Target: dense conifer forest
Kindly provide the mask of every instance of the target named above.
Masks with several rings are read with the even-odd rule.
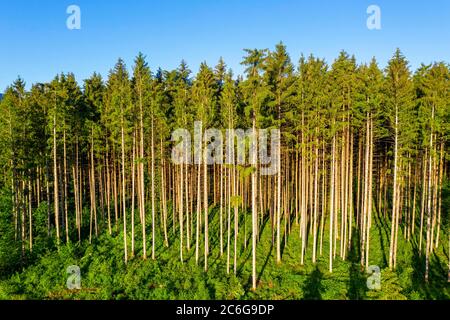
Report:
[[[150,70],[144,55],[139,53],[130,69],[120,58],[105,80],[97,73],[79,83],[71,73],[59,74],[49,83],[33,83],[28,91],[24,80],[19,78],[4,91],[0,104],[0,299],[450,299],[450,194],[449,171],[450,97],[450,70],[447,62],[437,62],[412,70],[399,49],[383,67],[374,60],[361,64],[343,50],[331,64],[311,54],[294,63],[281,42],[272,49],[245,49],[243,59],[244,75],[235,75],[221,58],[215,67],[202,63],[194,75],[184,60],[175,70]],[[206,129],[280,129],[280,144],[272,153],[280,155],[275,174],[263,174],[264,164],[253,161],[237,165],[234,151],[231,162],[208,164],[206,150],[193,162],[173,162],[174,131],[182,127],[192,134],[198,121],[202,124],[201,150],[214,142],[204,134]],[[73,265],[80,267],[81,287],[72,291],[66,287],[67,268]],[[367,282],[376,272],[380,277],[380,287],[372,288]],[[248,148],[249,136],[243,141]]]

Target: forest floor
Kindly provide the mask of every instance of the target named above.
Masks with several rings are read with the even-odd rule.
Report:
[[[191,242],[191,250],[184,249],[184,263],[180,262],[179,241],[170,228],[169,248],[165,248],[162,241],[156,241],[155,260],[151,260],[150,228],[148,232],[147,260],[142,260],[141,243],[137,238],[135,257],[124,263],[123,238],[119,232],[112,236],[105,234],[93,239],[91,245],[87,239],[81,243],[64,244],[57,250],[46,249],[45,240],[37,240],[33,254],[27,254],[19,264],[16,260],[21,254],[13,254],[2,246],[0,256],[0,299],[224,299],[432,299],[450,299],[450,285],[447,281],[448,263],[448,236],[442,232],[443,241],[433,254],[430,263],[430,279],[428,285],[424,281],[424,257],[418,254],[416,236],[408,243],[400,233],[398,243],[397,269],[393,272],[388,269],[390,227],[375,213],[370,236],[370,265],[379,267],[381,271],[381,288],[377,290],[369,289],[367,283],[369,275],[361,267],[359,254],[357,234],[353,234],[353,245],[345,262],[339,256],[340,251],[339,240],[333,266],[333,273],[329,273],[329,257],[328,230],[324,230],[323,248],[320,256],[319,242],[317,262],[312,264],[312,235],[310,234],[303,266],[300,262],[301,242],[299,235],[299,226],[292,222],[290,234],[282,234],[282,263],[276,264],[276,247],[272,243],[271,221],[267,218],[262,224],[261,236],[257,249],[257,291],[251,291],[251,272],[252,268],[251,251],[250,214],[240,221],[236,275],[233,274],[233,230],[231,236],[230,263],[230,274],[227,274],[226,224],[224,222],[224,253],[220,256],[218,210],[213,209],[210,215],[210,255],[208,259],[208,271],[204,273],[203,241],[200,241],[199,260],[197,266],[195,256],[195,234]],[[66,285],[68,277],[67,268],[72,265],[80,266],[81,290],[69,290]],[[162,235],[158,233],[156,239],[162,239]],[[138,225],[136,238],[140,237]]]

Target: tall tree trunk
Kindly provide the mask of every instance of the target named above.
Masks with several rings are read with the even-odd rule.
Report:
[[[252,289],[256,291],[256,251],[257,229],[257,203],[256,199],[257,193],[257,182],[256,169],[251,173],[252,185]],[[256,141],[257,141],[256,135],[256,131],[255,116],[253,116],[253,141],[252,160],[252,165],[257,167],[257,157],[256,153],[257,147]]]
[[[122,184],[121,182],[122,190],[122,205],[123,223],[123,227],[124,249],[124,260],[126,264],[128,260],[127,235],[127,229],[126,206],[126,195],[125,172],[125,145],[124,126],[123,111],[122,109],[122,113],[121,136],[121,164]]]
[[[161,136],[160,145],[161,167],[161,199],[162,203],[163,223],[164,243],[167,248],[169,244],[168,242],[167,223],[167,213],[166,192],[166,185],[165,164],[163,148],[163,143],[162,138]]]
[[[133,131],[133,148],[132,153],[131,174],[131,185],[132,183],[131,190],[131,257],[134,257],[135,253],[135,199],[135,177],[136,145],[136,131]]]
[[[28,206],[29,226],[29,249],[31,253],[33,250],[33,228],[32,209],[32,195],[31,178],[31,174],[30,177],[28,181]]]
[[[333,239],[334,219],[334,212],[335,204],[334,206],[335,198],[334,200],[335,182],[335,153],[336,137],[334,136],[333,135],[332,148],[331,172],[330,175],[330,216],[329,239],[329,272],[333,272]]]
[[[63,162],[64,170],[64,178],[63,176],[64,182],[64,207],[65,227],[66,243],[70,242],[69,241],[69,233],[68,212],[68,192],[67,183],[68,185],[67,178],[67,162],[66,141],[66,131],[64,127],[63,136],[63,154],[64,158]]]
[[[154,121],[153,116],[152,114],[151,125],[151,182],[151,190],[152,212],[152,258],[154,261],[155,257],[155,228],[156,230],[155,221],[155,188],[155,162],[154,157],[155,159],[154,146]]]
[[[140,193],[140,213],[142,229],[142,236],[143,256],[143,260],[147,259],[146,234],[146,223],[145,200],[145,191],[144,162],[143,164],[144,158],[144,135],[143,116],[143,112],[142,99],[140,96],[140,154],[139,169],[140,177],[139,181],[140,185],[139,187]]]
[[[197,167],[197,207],[196,214],[197,212],[196,219],[196,246],[195,253],[196,259],[196,263],[197,265],[199,260],[200,230],[200,224],[201,204],[201,164],[199,163]]]
[[[55,217],[56,235],[57,244],[59,247],[60,241],[59,218],[59,204],[58,181],[57,158],[56,132],[56,113],[53,118],[53,150],[54,182],[54,213]]]
[[[430,141],[429,150],[430,150],[429,155],[429,161],[428,166],[429,164],[428,179],[428,190],[427,213],[427,221],[426,240],[426,244],[425,273],[425,282],[429,282],[429,265],[430,255],[432,247],[431,238],[431,226],[432,206],[433,178],[433,168],[434,164],[433,153],[433,126],[431,125]],[[434,105],[432,109],[432,114],[431,121],[434,121]]]
[[[208,219],[208,206],[209,208],[208,201],[208,179],[207,160],[206,151],[203,151],[203,171],[204,169],[203,182],[204,184],[203,189],[204,193],[203,194],[204,200],[203,198],[204,212],[204,266],[204,270],[207,271],[208,269],[208,262],[209,248]]]
[[[180,181],[178,181],[177,186],[179,187],[178,198],[179,203],[178,207],[179,215],[180,235],[180,259],[183,264],[183,232],[184,222],[183,211],[184,213],[183,204],[183,165],[182,163],[179,167],[180,175]]]
[[[395,138],[394,147],[394,168],[393,195],[392,210],[391,231],[390,244],[389,267],[391,270],[395,268],[394,256],[396,249],[395,243],[396,233],[396,227],[398,223],[398,218],[397,214],[398,210],[398,170],[399,172],[398,165],[398,156],[399,158],[398,151],[398,108],[396,105],[395,116],[395,133],[394,140]]]

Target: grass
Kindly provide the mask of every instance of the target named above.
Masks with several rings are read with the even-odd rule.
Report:
[[[60,246],[59,250],[42,250],[25,258],[24,263],[13,272],[5,273],[0,281],[0,299],[220,299],[438,299],[449,299],[450,295],[447,280],[448,247],[442,245],[432,254],[429,284],[424,283],[424,257],[418,255],[416,238],[407,243],[400,233],[398,244],[398,265],[396,271],[390,271],[387,265],[389,250],[389,226],[375,214],[370,236],[371,249],[369,263],[381,269],[381,290],[369,290],[366,283],[368,275],[361,269],[360,262],[357,231],[353,233],[353,244],[345,262],[339,256],[339,245],[333,264],[333,273],[329,272],[328,230],[324,231],[322,255],[318,255],[316,264],[312,263],[312,234],[308,234],[308,244],[303,266],[300,262],[301,240],[299,236],[299,226],[292,221],[291,233],[287,234],[282,228],[282,264],[276,264],[276,249],[272,241],[271,223],[267,218],[262,224],[260,238],[257,248],[257,291],[251,291],[251,215],[245,214],[247,230],[244,231],[244,215],[240,214],[241,218],[238,245],[237,274],[233,275],[233,232],[231,240],[231,274],[226,273],[226,247],[220,256],[219,243],[219,223],[218,210],[212,209],[210,215],[210,254],[208,260],[208,272],[204,272],[203,239],[200,244],[200,257],[197,266],[195,256],[195,236],[190,250],[185,249],[183,264],[179,257],[179,237],[170,230],[169,248],[164,247],[161,234],[157,231],[156,242],[156,260],[148,259],[143,261],[140,240],[136,239],[136,253],[126,266],[123,260],[123,238],[119,232],[111,236],[104,234],[91,243],[87,241]],[[68,276],[66,270],[69,265],[79,265],[81,272],[81,290],[67,290],[66,283]],[[147,246],[148,253],[152,248],[149,242]],[[442,239],[448,239],[443,232]],[[226,246],[226,233],[223,240]]]

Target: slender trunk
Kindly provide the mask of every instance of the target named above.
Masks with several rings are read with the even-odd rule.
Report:
[[[252,183],[252,289],[256,291],[256,251],[257,229],[257,204],[256,200],[257,192],[257,181],[256,170],[253,170],[251,175]],[[254,146],[253,144],[252,157],[252,164],[256,169],[257,163],[256,152],[257,148],[256,143],[257,140],[256,135],[256,130],[255,115],[253,118],[253,137],[252,135]]]
[[[318,211],[319,203],[318,186],[319,178],[318,174],[319,160],[319,155],[318,140],[316,137],[315,154],[314,177],[314,206],[313,229],[313,246],[312,259],[313,263],[316,263],[317,237],[317,223]],[[318,128],[316,128],[316,134],[318,134]]]
[[[439,245],[440,231],[441,220],[442,202],[442,183],[443,179],[444,163],[444,144],[443,140],[441,140],[440,149],[439,169],[438,176],[438,186],[437,184],[438,192],[438,206],[437,215],[438,213],[437,222],[437,227],[435,248],[437,249]]]
[[[132,186],[131,187],[131,257],[134,257],[135,253],[135,199],[135,164],[136,142],[136,133],[134,130],[133,135],[133,147],[132,154],[131,175],[131,182]]]
[[[57,155],[56,134],[56,114],[54,115],[53,124],[53,148],[54,180],[54,213],[55,217],[56,235],[57,244],[59,247],[60,241],[59,220],[59,205],[58,184],[58,180],[57,159]]]
[[[143,112],[142,97],[140,96],[140,138],[140,154],[139,169],[140,177],[139,181],[140,201],[139,200],[140,207],[139,209],[140,213],[142,229],[142,236],[143,256],[143,260],[147,259],[146,233],[146,223],[145,200],[145,188],[144,165],[144,135],[143,116]]]
[[[334,222],[334,205],[335,171],[335,153],[336,137],[334,136],[333,135],[332,148],[331,172],[330,175],[330,216],[329,239],[329,272],[332,272],[333,268],[333,232],[334,226],[333,228]]]
[[[220,201],[219,208],[219,238],[220,252],[220,256],[224,255],[223,254],[223,201],[224,195],[226,191],[224,193],[223,181],[224,177],[223,176],[223,166],[220,166],[219,169],[220,173],[219,174],[219,203]],[[227,254],[227,273],[229,273],[229,254]],[[229,211],[229,206],[228,208],[228,213]],[[229,250],[226,251],[229,253]],[[229,217],[229,212],[228,215]]]
[[[126,195],[125,172],[125,144],[123,111],[122,109],[122,113],[121,136],[121,162],[122,184],[121,182],[122,188],[122,201],[123,227],[124,249],[124,258],[126,264],[128,260],[127,235],[127,230],[126,207]]]
[[[197,167],[197,195],[196,226],[196,247],[195,252],[196,260],[196,264],[198,264],[199,258],[199,251],[200,231],[200,224],[201,204],[201,164],[199,163]]]
[[[395,116],[395,127],[394,158],[394,165],[393,198],[392,210],[391,231],[390,244],[389,267],[391,270],[395,268],[394,259],[394,253],[396,250],[395,242],[396,232],[396,227],[398,223],[398,215],[397,217],[398,207],[398,163],[398,113],[397,107],[396,105]]]
[[[154,148],[154,121],[153,116],[152,114],[151,125],[151,191],[152,213],[152,258],[154,261],[155,257],[155,228],[156,230],[155,221],[155,162],[154,157],[155,159]]]
[[[180,259],[182,263],[184,262],[183,257],[183,240],[184,236],[183,235],[184,219],[183,214],[184,210],[183,205],[183,165],[182,163],[179,167],[180,175],[180,180],[177,184],[179,187],[179,194],[178,192],[179,200],[178,198],[179,203],[178,207],[179,215],[180,235]]]
[[[161,136],[160,145],[161,167],[161,197],[162,205],[163,221],[164,243],[167,248],[169,244],[168,242],[167,225],[167,214],[166,193],[166,188],[165,167],[165,162],[163,156],[164,155],[163,150],[163,143],[162,138]]]
[[[31,177],[28,181],[28,206],[29,226],[29,249],[31,253],[33,250],[33,230],[32,210],[32,196]]]
[[[67,178],[67,162],[66,141],[66,131],[64,128],[63,135],[63,153],[64,159],[63,163],[64,169],[64,178],[63,176],[64,182],[64,209],[65,223],[65,227],[66,243],[70,242],[69,241],[69,233],[68,212],[68,200],[67,202],[68,197]]]
[[[208,225],[208,206],[209,208],[208,199],[208,180],[207,159],[207,155],[206,150],[203,154],[204,161],[203,162],[203,171],[204,169],[203,181],[204,185],[203,186],[203,194],[204,216],[204,270],[207,271],[208,269],[209,242]]]
[[[431,226],[432,204],[432,200],[433,184],[432,182],[434,161],[433,156],[433,129],[431,125],[430,141],[429,150],[430,150],[429,155],[429,161],[428,166],[429,164],[428,179],[428,190],[427,213],[427,222],[426,239],[426,243],[425,274],[425,282],[429,282],[429,265],[430,255],[432,247],[431,239]],[[432,111],[432,116],[431,121],[435,120],[434,119],[434,105]]]

